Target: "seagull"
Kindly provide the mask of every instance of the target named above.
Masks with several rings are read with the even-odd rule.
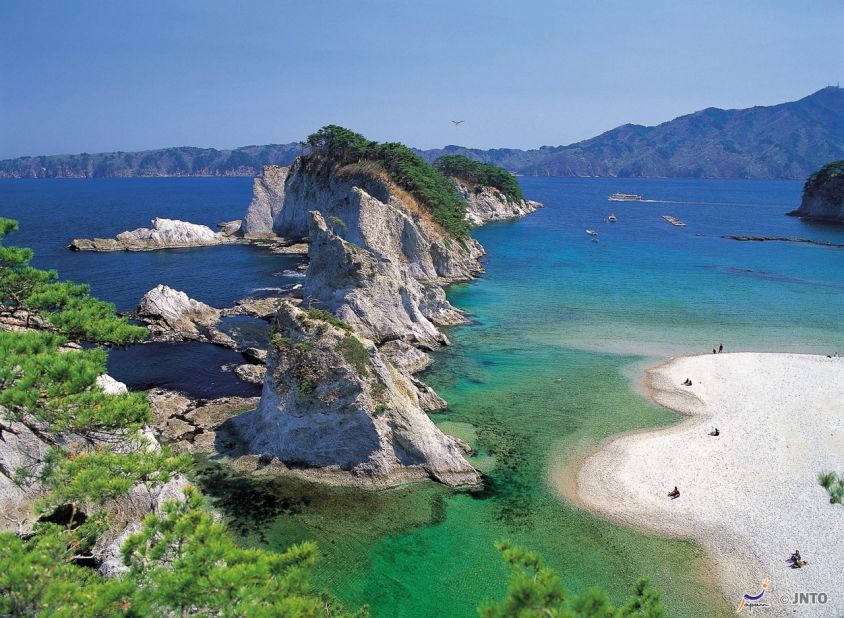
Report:
[[[456,126],[458,126],[464,122],[464,120],[451,120],[450,122]]]

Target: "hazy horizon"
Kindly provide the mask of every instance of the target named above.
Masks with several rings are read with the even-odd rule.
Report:
[[[564,7],[552,2],[535,2],[528,11],[510,2],[493,6],[473,0],[454,6],[441,0],[420,6],[383,2],[301,4],[254,2],[239,10],[229,3],[190,1],[171,6],[161,1],[129,6],[99,1],[77,6],[51,1],[36,4],[11,2],[0,5],[0,119],[0,157],[151,150],[176,146],[227,148],[298,141],[324,124],[343,124],[374,139],[400,141],[425,150],[453,144],[474,148],[534,148],[575,143],[628,123],[651,126],[709,107],[731,109],[773,105],[799,99],[844,78],[843,4],[829,1],[817,2],[809,13],[802,4],[783,2],[716,3],[706,7],[678,6],[665,2]],[[454,128],[451,119],[466,120]]]

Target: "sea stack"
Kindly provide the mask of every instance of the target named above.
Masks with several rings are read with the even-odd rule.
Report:
[[[787,214],[813,220],[844,222],[844,160],[837,160],[826,165],[810,175],[805,184],[800,207]]]
[[[463,314],[449,303],[443,288],[449,283],[470,280],[482,272],[483,247],[467,233],[473,223],[516,217],[542,205],[522,198],[509,200],[501,190],[464,179],[460,183],[402,146],[378,144],[340,127],[326,127],[313,137],[312,152],[287,167],[267,166],[253,185],[253,197],[241,227],[246,238],[277,236],[292,240],[307,239],[309,264],[300,308],[285,302],[277,313],[259,409],[236,418],[231,425],[243,454],[273,459],[282,466],[306,477],[351,484],[391,485],[413,479],[430,478],[455,486],[478,484],[480,476],[464,458],[467,446],[442,433],[425,412],[445,408],[446,402],[412,374],[430,365],[429,351],[450,342],[440,327],[467,322]],[[500,178],[516,183],[506,171],[490,166]],[[402,174],[390,173],[396,160],[402,160]],[[415,186],[413,178],[425,178]]]

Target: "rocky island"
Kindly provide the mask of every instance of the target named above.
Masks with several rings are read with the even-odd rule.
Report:
[[[824,166],[809,176],[805,183],[800,207],[788,214],[806,219],[813,220],[844,222],[844,160],[837,160]]]
[[[73,251],[149,251],[163,249],[208,246],[231,243],[240,241],[238,234],[241,222],[228,222],[220,224],[221,232],[215,232],[206,226],[172,219],[154,218],[151,228],[140,228],[130,231],[122,232],[112,239],[95,238],[91,239],[73,239],[67,247]]]
[[[483,248],[468,235],[471,223],[513,218],[542,206],[525,200],[510,174],[491,165],[481,168],[459,156],[431,166],[401,144],[377,144],[341,127],[329,126],[310,136],[311,154],[300,157],[289,167],[267,166],[262,177],[255,180],[253,197],[241,227],[246,238],[278,237],[307,240],[309,262],[301,307],[283,303],[277,315],[259,409],[234,419],[230,429],[245,454],[271,459],[299,474],[341,483],[387,485],[427,476],[450,485],[476,485],[480,476],[464,458],[466,446],[443,434],[427,417],[425,411],[444,407],[445,402],[412,374],[430,364],[427,352],[450,342],[439,327],[466,322],[466,318],[447,301],[443,286],[479,275]],[[479,183],[492,177],[500,187]]]

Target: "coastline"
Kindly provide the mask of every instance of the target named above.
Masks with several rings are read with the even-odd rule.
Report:
[[[678,423],[663,428],[638,430],[611,437],[592,450],[574,458],[566,468],[553,474],[555,489],[575,506],[616,522],[662,536],[695,540],[705,549],[715,581],[729,603],[736,603],[744,592],[754,593],[763,579],[770,579],[775,601],[799,591],[825,592],[831,597],[823,607],[810,605],[789,607],[797,615],[833,615],[844,606],[844,597],[835,591],[844,589],[844,575],[833,572],[844,550],[844,543],[836,532],[844,522],[844,509],[832,504],[816,480],[817,472],[844,467],[844,424],[844,385],[840,379],[844,369],[844,359],[799,354],[737,353],[674,358],[645,372],[644,384],[651,400],[684,416]],[[786,559],[797,548],[810,563],[805,569],[787,569]],[[676,484],[682,492],[679,500],[669,500],[665,494]],[[714,424],[722,431],[718,438],[707,435]],[[678,386],[686,376],[693,380],[693,387]]]

